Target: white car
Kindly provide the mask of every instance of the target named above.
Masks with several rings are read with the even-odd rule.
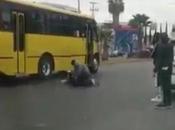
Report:
[[[118,50],[114,50],[109,52],[110,57],[117,57],[118,55]]]

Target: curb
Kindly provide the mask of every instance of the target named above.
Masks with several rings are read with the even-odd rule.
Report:
[[[152,60],[150,59],[139,59],[135,58],[137,59],[133,58],[135,59],[131,58],[130,59],[122,58],[115,58],[117,59],[111,58],[113,59],[109,59],[108,61],[102,61],[102,65],[106,65],[115,64],[120,64],[129,63],[142,62],[147,62]]]

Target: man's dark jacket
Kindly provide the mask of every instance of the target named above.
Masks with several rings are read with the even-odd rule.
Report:
[[[160,45],[159,43],[155,49],[155,53],[154,51],[153,56],[155,59],[155,68],[159,75],[160,74],[166,75],[171,75],[172,73],[172,65],[174,56],[173,51],[173,45],[170,43],[166,43],[168,44],[161,43]],[[167,70],[165,69],[168,68]]]

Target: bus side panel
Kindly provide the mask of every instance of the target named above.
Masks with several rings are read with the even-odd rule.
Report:
[[[99,50],[98,43],[94,42],[93,45],[94,46],[93,49],[94,54],[99,52]]]
[[[86,45],[87,47],[86,42],[86,38],[75,38],[71,39],[71,40],[69,44],[69,51],[71,55],[72,55],[71,60],[74,59],[76,59],[79,63],[84,64],[86,63],[85,59],[87,55],[87,52]]]
[[[85,63],[86,47],[86,45],[82,39],[82,38],[65,37],[61,36],[42,35],[36,34],[27,34],[26,37],[26,41],[27,51],[26,49],[27,59],[26,63],[27,73],[29,74],[38,72],[38,65],[40,57],[45,53],[49,53],[54,57],[55,69],[57,71],[63,71],[71,69],[71,61],[72,59],[76,59],[81,63]]]
[[[57,38],[59,39],[55,39],[55,44],[59,43],[55,49],[56,50],[51,50],[52,54],[54,54],[55,58],[55,68],[58,72],[58,70],[65,71],[72,69],[71,60],[75,59],[80,63],[84,64],[85,63],[86,49],[86,45],[82,39],[83,38],[66,37],[61,37],[61,36]],[[55,55],[56,53],[56,57]]]
[[[13,51],[13,33],[9,32],[0,32],[0,49],[1,47],[0,54],[0,72],[1,72],[7,75],[14,75],[16,72],[16,66],[17,68],[14,56],[16,54]]]
[[[69,70],[71,66],[70,65],[70,57],[54,57],[55,67],[55,71],[65,71]]]
[[[38,72],[38,66],[39,58],[37,57],[29,57],[31,58],[26,58],[26,74],[37,74]]]

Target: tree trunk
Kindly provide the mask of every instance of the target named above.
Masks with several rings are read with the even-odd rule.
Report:
[[[142,44],[143,32],[143,28],[140,24],[139,29],[138,38],[138,42],[139,46],[138,47],[140,52],[143,48]]]
[[[102,58],[103,62],[104,60],[108,60],[109,56],[108,54],[108,50],[107,39],[105,37],[103,45],[103,51]]]
[[[149,45],[151,45],[152,39],[152,31],[151,33],[152,30],[150,26],[149,28]]]
[[[114,13],[113,16],[113,24],[118,25],[119,23],[119,14],[118,13]]]
[[[147,44],[147,26],[145,26],[145,32],[144,43],[146,47]]]

